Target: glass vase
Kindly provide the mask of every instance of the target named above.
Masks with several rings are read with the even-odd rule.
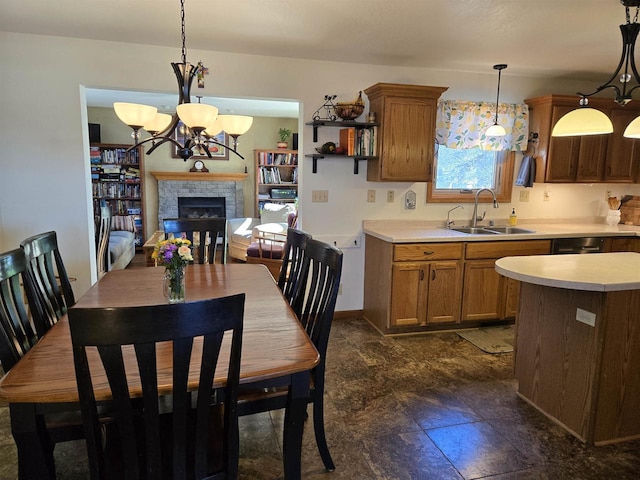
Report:
[[[185,275],[184,266],[177,268],[165,270],[163,286],[163,292],[165,296],[170,304],[180,303],[184,303],[186,290],[185,283]]]
[[[605,219],[607,225],[616,225],[620,223],[621,218],[621,214],[620,210],[609,210]]]

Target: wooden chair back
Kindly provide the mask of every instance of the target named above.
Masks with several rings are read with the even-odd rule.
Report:
[[[227,255],[227,239],[226,218],[218,217],[216,218],[176,218],[163,220],[163,227],[165,234],[165,239],[169,238],[170,234],[177,236],[183,236],[192,242],[194,249],[194,260],[201,264],[206,263],[212,264],[216,262],[216,256],[220,251],[219,256],[220,263],[225,264]],[[198,238],[195,242],[193,238]]]
[[[73,291],[58,248],[56,231],[50,231],[27,238],[20,244],[26,255],[29,270],[36,286],[44,302],[44,310],[49,319],[51,325],[58,321],[75,302]]]
[[[290,228],[287,231],[287,236],[283,255],[283,259],[277,283],[284,296],[291,305],[293,294],[299,281],[303,280],[301,276],[302,274],[302,267],[306,245],[308,240],[312,238],[310,234],[301,230]]]
[[[237,478],[238,442],[237,405],[245,294],[238,295],[182,304],[113,308],[72,308],[68,312],[78,388],[87,442],[91,478],[97,480],[115,474],[120,478],[170,479]],[[114,457],[109,457],[103,445],[87,352],[87,347],[96,347],[108,379],[112,394],[113,421],[110,438],[116,445]],[[209,476],[209,447],[212,441],[211,425],[217,419],[211,407],[214,399],[224,399],[222,470],[214,476]],[[225,331],[230,333],[229,365],[225,386],[215,392],[213,382]],[[140,381],[142,398],[130,398],[130,383]],[[199,384],[188,385],[190,367],[199,369]],[[172,360],[167,363],[155,355],[160,351],[172,353]],[[106,458],[117,458],[122,464],[120,472]],[[161,414],[159,403],[168,403],[170,414]],[[137,362],[137,369],[124,367]],[[201,343],[194,343],[194,337],[202,337]]]
[[[33,295],[35,291],[28,269],[25,255],[23,249],[16,249],[0,254],[0,361],[5,372],[9,371],[30,349],[46,331],[46,325],[40,321],[42,315],[41,306]],[[30,321],[27,305],[33,316],[34,320],[33,325]]]
[[[99,280],[106,274],[109,269],[109,237],[111,230],[112,213],[110,206],[102,206],[100,209],[100,217],[98,231],[96,251],[97,259],[97,274]]]

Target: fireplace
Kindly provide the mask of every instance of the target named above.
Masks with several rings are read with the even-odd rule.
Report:
[[[226,217],[225,204],[225,197],[178,197],[178,216],[181,218],[222,218]]]

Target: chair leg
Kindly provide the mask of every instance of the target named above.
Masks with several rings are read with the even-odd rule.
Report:
[[[330,472],[335,471],[335,466],[328,448],[325,435],[324,422],[323,394],[316,392],[313,408],[314,431],[318,449],[326,470]]]

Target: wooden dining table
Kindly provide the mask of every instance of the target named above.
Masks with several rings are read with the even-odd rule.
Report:
[[[267,380],[290,385],[285,415],[283,446],[284,473],[286,479],[301,479],[301,451],[303,428],[309,392],[309,371],[319,362],[319,354],[264,265],[228,264],[223,265],[189,265],[186,269],[186,302],[195,301],[242,293],[246,293],[240,380],[241,385],[259,384]],[[9,403],[12,433],[17,447],[20,479],[41,479],[55,478],[55,469],[41,415],[52,408],[78,410],[78,397],[68,319],[64,316],[47,333],[0,381],[0,398]],[[163,268],[135,268],[109,272],[79,299],[75,306],[90,308],[156,305],[166,303],[162,288],[164,272]],[[111,394],[104,372],[91,374],[97,400],[108,400]],[[215,385],[224,385],[228,355],[223,351],[216,372]],[[130,388],[134,395],[139,387],[133,379]]]

